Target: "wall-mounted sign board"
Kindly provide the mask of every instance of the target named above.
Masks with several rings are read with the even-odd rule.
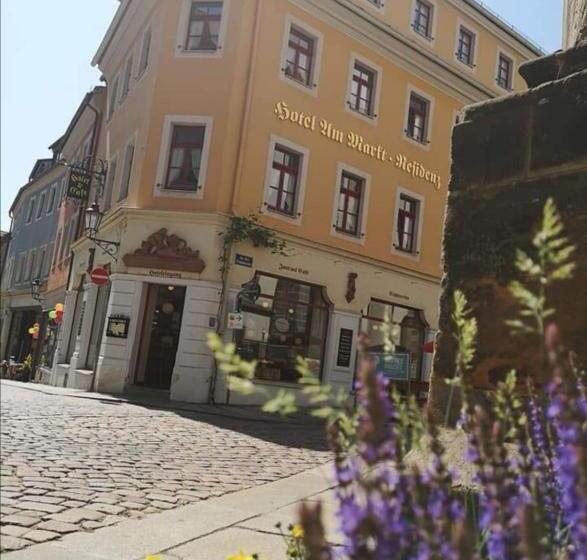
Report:
[[[126,339],[128,335],[130,319],[128,316],[117,316],[108,317],[106,332],[106,336],[108,337]]]
[[[340,330],[339,337],[337,355],[337,367],[349,368],[351,364],[352,353],[354,333],[353,329],[341,328]]]

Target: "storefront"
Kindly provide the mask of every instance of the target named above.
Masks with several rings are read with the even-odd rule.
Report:
[[[244,319],[243,329],[234,331],[239,354],[245,359],[257,361],[256,378],[262,380],[295,383],[300,375],[296,370],[296,360],[298,356],[304,358],[315,375],[322,376],[330,304],[327,299],[325,288],[288,278],[280,277],[264,273],[257,273],[248,285],[248,294],[241,303]]]

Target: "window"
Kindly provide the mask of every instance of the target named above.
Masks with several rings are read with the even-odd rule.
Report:
[[[429,143],[427,139],[429,114],[430,105],[429,101],[418,95],[412,92],[411,92],[410,96],[408,114],[406,134],[410,138],[424,144]]]
[[[44,268],[46,256],[47,248],[43,246],[39,251],[37,260],[37,264],[35,273],[35,277],[42,278],[45,276],[44,272]]]
[[[47,208],[47,214],[51,214],[53,211],[55,204],[56,197],[57,183],[55,183],[51,186],[50,191],[49,198]]]
[[[63,230],[59,228],[56,238],[53,255],[52,262],[53,267],[60,262],[60,254],[62,254],[62,247],[61,245]]]
[[[185,46],[185,51],[216,51],[219,47],[219,39],[223,5],[223,1],[192,1],[191,4]]]
[[[23,279],[24,266],[25,262],[26,254],[20,254],[17,259],[15,283],[19,284]]]
[[[384,1],[382,0],[367,0],[367,2],[380,9],[384,7]]]
[[[418,33],[428,39],[432,39],[432,31],[433,5],[423,0],[416,0],[415,7],[414,18],[412,28]]]
[[[407,362],[406,380],[422,380],[423,358],[423,347],[428,326],[426,322],[422,311],[415,309],[377,300],[371,300],[367,309],[361,320],[361,331],[366,332],[370,345],[367,350],[382,366],[387,360],[380,361],[385,356],[399,358],[398,354],[408,354],[409,358]],[[391,360],[396,366],[397,361]]]
[[[397,212],[396,229],[397,239],[395,248],[403,252],[412,254],[416,253],[417,247],[418,226],[420,201],[417,200],[404,194],[400,194],[399,201],[399,207]]]
[[[123,82],[121,94],[121,101],[125,99],[129,92],[133,68],[133,59],[132,54],[128,59],[125,66]]]
[[[205,134],[205,126],[173,125],[172,127],[170,147],[164,188],[173,190],[196,191],[201,188],[199,182]]]
[[[458,44],[456,56],[459,61],[471,67],[474,67],[475,44],[475,34],[464,27],[460,25],[459,30]]]
[[[335,227],[337,231],[351,235],[358,236],[361,232],[359,232],[365,183],[364,179],[343,170],[341,177],[336,219]]]
[[[496,80],[498,85],[504,89],[508,90],[508,91],[512,89],[513,67],[513,60],[502,53],[500,53],[498,59],[497,77]]]
[[[113,81],[108,102],[108,119],[110,119],[113,115],[118,97],[119,77],[117,76]]]
[[[67,196],[68,176],[66,175],[62,177],[60,184],[60,200],[59,205],[60,207],[65,203]]]
[[[77,220],[75,216],[70,223],[70,225],[66,242],[64,239],[65,251],[64,258],[68,258],[70,254],[70,250],[71,244],[75,241],[77,233]]]
[[[43,191],[40,196],[39,203],[37,208],[36,217],[35,217],[37,220],[41,218],[44,209],[46,197],[46,191]]]
[[[142,76],[146,69],[148,65],[150,53],[152,32],[150,27],[144,33],[142,43],[137,77]]]
[[[35,250],[31,250],[28,254],[26,267],[24,281],[28,281],[31,280],[34,269],[35,259]]]
[[[128,194],[130,182],[133,166],[135,147],[134,140],[127,145],[125,152],[125,155],[123,173],[121,181],[120,190],[119,194],[118,201],[120,201],[126,198]]]
[[[297,355],[306,358],[310,368],[317,377],[321,375],[324,358],[324,350],[329,313],[329,305],[322,287],[299,282],[292,279],[259,274],[249,281],[250,295],[241,299],[241,308],[244,314],[245,329],[237,331],[236,342],[239,355],[248,360],[258,360],[258,366],[255,373],[256,378],[267,381],[298,382],[299,376],[296,367]]]
[[[27,209],[26,219],[25,223],[27,224],[31,223],[33,216],[35,207],[35,203],[36,201],[35,197],[33,197],[29,200],[28,211]]]
[[[287,56],[285,68],[285,74],[289,77],[307,86],[312,86],[314,60],[315,56],[315,39],[298,28],[292,25],[290,29],[288,43]]]
[[[117,161],[118,160],[114,159],[109,162],[108,173],[105,188],[103,196],[103,211],[105,212],[110,209],[111,205],[113,189],[116,176],[117,165]]]
[[[356,60],[353,67],[349,107],[353,110],[367,116],[374,117],[374,100],[376,80],[376,72]]]
[[[276,144],[274,148],[271,175],[268,191],[267,199],[265,203],[268,209],[291,216],[295,215],[296,211],[298,191],[300,176],[302,155],[281,145]]]
[[[60,263],[63,261],[65,255],[65,251],[67,240],[69,236],[70,226],[71,228],[71,222],[68,221],[62,231],[60,243],[59,254],[57,262]]]
[[[46,264],[45,268],[43,272],[44,276],[48,276],[51,267],[54,254],[53,255],[54,248],[55,246],[53,241],[49,245],[47,252],[46,259]]]

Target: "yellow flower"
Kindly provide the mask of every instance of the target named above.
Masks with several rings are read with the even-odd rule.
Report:
[[[297,524],[295,525],[294,525],[291,531],[292,536],[297,539],[301,539],[304,535],[304,531],[301,525]]]
[[[255,560],[253,556],[251,555],[246,555],[241,550],[238,554],[227,557],[227,560]]]
[[[158,556],[151,555],[147,556],[146,560],[161,560],[161,556]]]

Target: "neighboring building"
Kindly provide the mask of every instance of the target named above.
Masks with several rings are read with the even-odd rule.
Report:
[[[587,0],[564,0],[563,47],[567,49],[583,40],[587,40]]]
[[[350,390],[355,371],[356,335],[362,329],[370,335],[374,348],[384,349],[385,320],[390,320],[397,351],[410,357],[408,376],[415,381],[428,379],[432,360],[421,349],[437,330],[441,266],[440,243],[449,174],[450,132],[462,106],[522,88],[516,69],[521,63],[540,54],[540,50],[473,0],[404,0],[395,3],[364,0],[259,0],[189,1],[123,0],[93,62],[102,72],[108,88],[106,136],[110,172],[99,203],[106,213],[98,236],[121,244],[117,261],[96,248],[94,265],[110,267],[110,285],[99,288],[89,281],[87,271],[94,245],[86,239],[76,241],[64,323],[64,339],[77,340],[70,359],[60,366],[72,386],[92,386],[101,391],[121,392],[136,384],[170,390],[171,399],[199,402],[208,400],[213,361],[205,342],[207,332],[215,327],[221,290],[219,234],[226,229],[230,217],[259,212],[261,222],[286,241],[288,256],[280,256],[242,242],[230,256],[227,310],[235,310],[235,297],[245,282],[261,292],[244,311],[244,330],[225,330],[226,340],[234,338],[242,355],[259,360],[258,380],[270,389],[295,382],[294,357],[304,355],[324,381]],[[222,403],[228,396],[221,378],[214,399]],[[248,402],[245,397],[231,396],[231,402]],[[89,354],[96,344],[98,360]]]
[[[60,192],[61,180],[65,175],[65,168],[57,163],[56,153],[53,158],[37,160],[27,183],[19,190],[9,212],[12,220],[11,239],[2,276],[3,308],[3,320],[1,337],[2,345],[2,359],[11,359],[21,363],[30,353],[33,357],[33,364],[37,364],[40,356],[43,331],[35,341],[27,331],[35,324],[43,322],[42,304],[31,296],[31,282],[37,279],[42,283],[41,291],[44,291],[51,261],[52,241],[54,237],[57,223],[57,211],[60,201]]]
[[[64,135],[50,147],[54,157],[37,161],[28,183],[20,189],[10,211],[12,219],[12,239],[2,280],[2,289],[5,296],[2,338],[3,358],[21,362],[28,354],[32,354],[34,367],[41,366],[41,372],[48,376],[53,360],[57,335],[62,327],[49,319],[48,314],[59,303],[64,303],[71,258],[70,247],[79,234],[79,220],[80,204],[67,198],[68,165],[89,166],[94,152],[100,158],[105,154],[104,139],[100,140],[101,115],[105,104],[105,87],[99,86],[86,95]],[[37,279],[41,283],[39,301],[32,298],[31,285]],[[38,339],[33,339],[27,330],[39,322],[40,328]],[[97,114],[90,107],[96,108]]]

